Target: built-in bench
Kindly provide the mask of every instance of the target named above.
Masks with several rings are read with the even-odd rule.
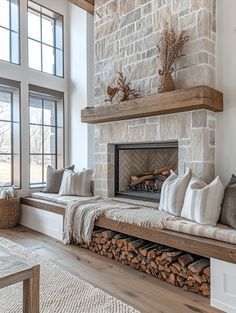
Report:
[[[104,217],[100,217],[95,222],[95,226],[107,229],[163,245],[205,257],[210,258],[211,278],[211,284],[210,295],[211,305],[227,312],[236,312],[236,291],[235,287],[236,283],[236,244],[229,243],[203,237],[183,233],[171,230],[147,228],[132,224],[117,221]],[[22,210],[21,224],[28,227],[49,235],[62,241],[63,230],[63,226],[66,204],[49,201],[30,197],[21,198]]]
[[[100,217],[95,221],[95,225],[104,228],[112,230],[153,242],[162,244],[189,252],[201,255],[205,257],[217,259],[236,264],[236,245],[223,242],[216,240],[190,235],[168,230],[146,228],[136,225],[112,220],[105,217]],[[65,213],[65,205],[39,199],[31,198],[21,198],[21,203],[31,208],[37,208],[52,213],[61,215],[63,217]]]

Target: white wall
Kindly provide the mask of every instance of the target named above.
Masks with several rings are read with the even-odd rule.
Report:
[[[93,105],[94,83],[94,44],[93,31],[94,27],[93,20],[93,16],[73,4],[69,4],[68,9],[69,31],[69,46],[73,48],[70,51],[69,80],[69,96],[70,114],[69,118],[70,130],[70,137],[69,141],[70,149],[70,160],[75,166],[77,170],[88,167],[93,167],[94,163],[94,127],[81,123],[81,109]]]
[[[216,134],[216,172],[222,179],[225,184],[228,182],[232,173],[236,173],[236,0],[217,0],[217,81],[217,88],[224,93],[224,113],[217,113]]]

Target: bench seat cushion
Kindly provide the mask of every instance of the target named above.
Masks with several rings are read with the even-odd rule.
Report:
[[[69,196],[59,196],[58,194],[52,193],[34,192],[36,193],[32,193],[31,197],[35,199],[43,200],[52,202],[60,204],[67,205],[70,201],[77,200],[83,200],[90,199],[90,197]]]

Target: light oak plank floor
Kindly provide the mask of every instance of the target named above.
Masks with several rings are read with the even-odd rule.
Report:
[[[0,230],[0,236],[7,238],[29,249],[50,260],[57,265],[97,287],[116,297],[144,313],[216,313],[223,312],[212,308],[210,308],[209,299],[192,293],[185,292],[179,288],[166,283],[131,268],[87,250],[79,248],[73,245],[66,246],[60,242],[49,237],[21,226],[7,230]]]

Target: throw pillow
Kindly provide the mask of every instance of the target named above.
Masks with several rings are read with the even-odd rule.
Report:
[[[46,187],[44,188],[43,192],[48,193],[58,193],[60,189],[62,179],[65,169],[72,170],[74,170],[74,165],[72,165],[72,166],[61,169],[56,169],[51,166],[48,166],[47,169],[47,178]]]
[[[225,190],[224,200],[223,201],[222,206],[222,210],[219,222],[230,226],[236,229],[236,176],[234,175],[232,175],[232,177],[230,181]]]
[[[70,170],[65,170],[65,171],[63,175],[61,186],[59,192],[60,196],[64,195],[70,196],[68,195],[79,196],[88,196],[86,197],[92,196],[91,191],[91,182],[93,174],[93,170],[89,169],[78,172],[74,172]]]
[[[166,179],[162,187],[161,192],[161,196],[159,208],[160,210],[168,212],[176,216],[180,216],[183,205],[184,200],[186,191],[192,174],[191,169],[188,169],[186,173],[183,176],[179,177],[172,171],[171,170],[171,175]]]
[[[200,224],[205,225],[215,226],[219,218],[221,210],[221,204],[223,199],[224,193],[224,187],[218,176],[208,185],[201,180],[196,177],[193,177],[190,182],[186,194],[181,217],[194,221]]]

